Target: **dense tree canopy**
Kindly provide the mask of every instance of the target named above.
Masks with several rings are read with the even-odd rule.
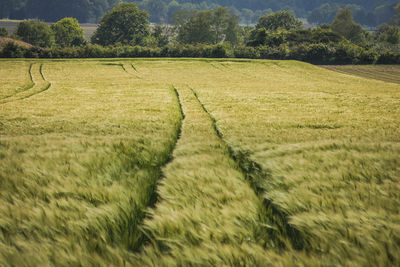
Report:
[[[54,45],[54,34],[50,27],[46,23],[36,20],[30,20],[28,21],[24,21],[18,24],[16,33],[23,41],[36,46],[44,47],[48,47]]]
[[[55,35],[55,40],[56,44],[63,47],[74,46],[78,46],[84,44],[85,42],[83,29],[79,25],[78,21],[74,18],[65,18],[52,25],[51,27]]]
[[[386,42],[392,44],[400,44],[400,27],[395,25],[391,25],[385,24],[378,27],[376,33],[376,38],[381,42]]]
[[[363,35],[364,31],[360,24],[356,24],[353,19],[352,13],[350,9],[349,8],[345,8],[339,10],[333,22],[331,27],[333,31],[338,33],[342,35],[349,40],[353,41],[354,42],[359,43],[363,42]]]
[[[116,5],[122,2],[133,2],[137,4],[139,8],[144,9],[151,15],[150,20],[156,23],[167,21],[171,22],[174,14],[177,10],[197,10],[216,9],[217,6],[229,7],[232,14],[239,15],[241,24],[255,24],[260,16],[281,10],[289,10],[294,12],[296,16],[305,18],[309,16],[312,22],[323,23],[331,23],[339,8],[350,6],[354,17],[355,21],[364,25],[376,26],[380,24],[389,22],[395,14],[393,8],[398,2],[398,0],[250,0],[139,0],[30,0],[0,0],[0,17],[5,18],[21,19],[38,18],[50,22],[54,22],[66,17],[73,17],[77,18],[79,22],[96,22],[109,10]]]
[[[189,44],[195,44],[199,43],[210,44],[216,44],[220,42],[227,41],[231,42],[232,44],[236,44],[238,40],[238,36],[237,36],[239,29],[237,16],[230,14],[228,8],[218,7],[215,11],[211,10],[200,11],[196,12],[192,11],[182,12],[178,12],[174,20],[178,33],[177,40],[182,43]]]
[[[149,14],[145,11],[140,10],[135,3],[122,3],[113,8],[112,10],[107,12],[104,17],[100,20],[100,24],[92,38],[92,42],[96,44],[107,45],[111,45],[117,43],[135,45],[139,45],[143,44],[145,39],[149,34],[148,20]]]
[[[8,36],[8,32],[6,28],[2,27],[0,27],[0,37],[4,37]]]
[[[256,29],[263,28],[270,31],[283,30],[291,30],[298,29],[302,27],[302,22],[299,20],[295,18],[295,17],[291,12],[287,11],[280,11],[275,13],[267,15],[260,17],[258,24],[256,25]]]

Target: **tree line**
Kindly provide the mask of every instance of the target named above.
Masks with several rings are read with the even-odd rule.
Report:
[[[21,49],[12,54],[16,48],[11,44],[1,49],[2,56],[57,57],[92,57],[96,54],[100,57],[141,56],[247,57],[253,58],[296,59],[316,62],[335,63],[361,63],[388,62],[388,54],[393,53],[393,63],[398,63],[396,53],[400,53],[400,3],[393,9],[398,14],[391,23],[379,26],[377,32],[371,33],[355,22],[350,7],[339,9],[332,24],[325,24],[313,29],[304,29],[301,21],[288,11],[281,11],[261,16],[255,26],[240,26],[238,16],[232,14],[228,8],[218,7],[214,10],[181,10],[174,13],[173,26],[160,24],[156,25],[149,25],[149,14],[133,3],[121,3],[101,17],[100,23],[89,44],[84,41],[83,32],[75,18],[64,18],[50,27],[45,23],[36,20],[20,22],[15,37],[36,46],[29,51]]]
[[[260,17],[281,10],[287,10],[292,12],[298,17],[307,18],[310,22],[318,24],[327,23],[331,23],[339,9],[345,7],[349,7],[352,11],[356,22],[364,25],[373,27],[388,22],[395,15],[393,8],[398,1],[396,0],[249,0],[190,0],[123,0],[126,2],[131,2],[136,3],[139,8],[147,11],[150,15],[149,20],[154,23],[171,23],[175,12],[179,10],[214,10],[219,6],[229,7],[230,13],[239,17],[239,23],[246,25],[256,24]],[[122,0],[72,0],[68,1],[62,0],[0,0],[0,18],[23,19],[35,18],[49,22],[54,22],[66,17],[72,17],[77,18],[80,23],[97,23],[104,14],[116,5],[124,1]]]

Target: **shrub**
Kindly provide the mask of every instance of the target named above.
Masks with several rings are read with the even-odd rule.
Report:
[[[52,25],[51,29],[52,29],[55,35],[55,40],[56,44],[63,47],[74,46],[79,46],[84,44],[85,42],[83,29],[80,27],[78,21],[74,18],[65,18],[55,23],[57,24]]]
[[[0,27],[0,37],[7,37],[8,35],[8,30],[7,32],[6,28],[2,27]]]
[[[1,51],[1,57],[6,58],[23,58],[27,49],[18,45],[13,42],[7,42]]]
[[[17,28],[16,33],[23,41],[33,45],[33,46],[48,47],[52,46],[54,43],[54,34],[50,27],[46,23],[36,20],[30,20],[28,21],[24,21],[18,24]]]

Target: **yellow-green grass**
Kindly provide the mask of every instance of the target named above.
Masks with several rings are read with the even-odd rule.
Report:
[[[286,215],[289,224],[299,231],[309,254],[316,258],[311,261],[316,264],[337,265],[379,265],[384,266],[400,264],[400,156],[400,85],[371,80],[332,72],[299,62],[284,62],[260,61],[252,64],[230,63],[218,64],[221,74],[192,83],[205,107],[215,118],[223,137],[232,148],[234,154],[244,167],[250,163],[263,169],[255,171],[255,185],[263,191],[264,199]],[[310,264],[308,256],[296,255],[297,260]]]
[[[30,75],[31,65],[28,61],[11,61],[7,64],[2,64],[0,71],[1,82],[0,85],[0,101],[4,101],[5,98],[8,98],[18,93],[19,92],[24,91],[30,88],[34,85]]]
[[[120,66],[107,65],[99,61],[14,61],[2,60],[0,70],[9,69],[14,70],[1,77],[1,84],[10,87],[7,78],[21,72],[26,76],[30,64],[42,66],[43,77],[38,77],[41,73],[33,71],[33,82],[44,78],[53,85],[47,90],[0,104],[0,265],[30,266],[63,265],[123,265],[132,261],[131,253],[139,247],[143,237],[138,227],[144,216],[144,209],[153,202],[155,182],[161,177],[160,168],[169,158],[176,140],[181,119],[180,111],[174,91],[163,83],[144,82],[123,71]],[[18,80],[18,85],[26,83],[30,79],[25,77]]]
[[[239,265],[243,263],[254,265],[264,265],[270,261],[264,252],[263,247],[258,244],[259,235],[261,203],[246,181],[245,177],[230,156],[227,148],[214,129],[212,120],[203,109],[193,93],[188,87],[176,87],[180,97],[185,118],[183,122],[182,132],[173,155],[173,160],[164,171],[165,176],[159,188],[158,193],[161,199],[152,214],[152,219],[146,222],[146,228],[152,238],[153,243],[138,258],[140,265],[166,266],[173,265],[185,266],[198,265],[218,266],[227,265]]]
[[[21,263],[18,259],[31,259],[32,264],[135,265],[215,265],[338,266],[399,265],[400,245],[400,145],[400,85],[352,76],[293,61],[182,59],[117,59],[113,60],[20,61],[0,61],[1,66],[19,64],[21,75],[14,83],[20,87],[29,82],[28,69],[32,62],[33,82],[37,81],[35,67],[42,65],[43,81],[52,84],[46,91],[27,89],[38,93],[25,98],[0,104],[0,128],[1,140],[0,175],[1,181],[0,264]],[[149,203],[155,182],[160,176],[160,167],[167,161],[179,133],[180,137],[157,191],[158,199],[156,206],[148,208],[149,216],[142,226],[135,224],[134,231],[126,230]],[[152,188],[142,191],[142,183],[146,184],[150,176]],[[143,232],[149,241],[144,243],[135,240],[143,241]],[[185,116],[180,130],[182,111]],[[7,84],[0,75],[0,84]],[[136,210],[134,203],[143,203]],[[141,252],[131,251],[141,246]]]
[[[343,73],[368,78],[380,80],[388,82],[400,83],[400,66],[396,65],[329,65],[321,67],[325,67],[324,68]]]

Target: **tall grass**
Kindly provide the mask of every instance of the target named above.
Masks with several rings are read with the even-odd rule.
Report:
[[[138,249],[145,238],[139,228],[145,216],[145,208],[154,201],[155,184],[161,175],[161,166],[167,162],[175,144],[180,126],[180,110],[173,90],[161,84],[139,82],[120,70],[95,61],[87,62],[74,61],[66,62],[55,62],[35,61],[33,67],[39,70],[32,72],[34,81],[46,79],[53,84],[49,90],[24,98],[13,99],[1,105],[0,144],[0,265],[32,266],[49,265],[119,265],[132,264],[132,252]],[[5,68],[9,62],[1,61]]]
[[[320,265],[354,265],[395,266],[400,264],[399,220],[400,142],[400,89],[399,85],[343,75],[323,70],[306,64],[293,62],[260,62],[257,66],[258,72],[245,67],[237,68],[232,64],[230,71],[234,71],[243,81],[227,73],[231,84],[216,81],[196,88],[200,98],[216,119],[218,128],[238,157],[243,157],[258,164],[267,175],[255,182],[263,192],[264,199],[270,202],[286,215],[290,224],[302,234],[308,251],[314,258],[311,262]],[[310,258],[300,254],[295,257],[297,261],[310,264]],[[246,79],[245,75],[254,76]]]
[[[185,117],[182,128],[182,132],[173,155],[173,160],[163,171],[165,176],[160,185],[158,191],[160,199],[155,208],[151,212],[152,218],[145,221],[145,228],[150,238],[151,242],[137,258],[140,265],[166,266],[173,265],[187,266],[194,265],[210,265],[214,266],[251,264],[256,265],[262,265],[270,263],[259,241],[260,236],[254,235],[260,226],[260,217],[261,203],[245,180],[244,176],[236,164],[230,157],[227,148],[214,130],[212,121],[208,114],[204,111],[191,90],[186,87],[177,87]]]
[[[27,90],[33,87],[34,85],[32,78],[30,75],[31,68],[32,66],[29,62],[25,61],[10,61],[6,64],[2,64],[2,68],[0,68],[0,75],[1,79],[0,88],[0,101],[4,99],[12,96],[19,92]]]
[[[338,73],[296,61],[159,59],[24,61],[0,61],[0,71],[15,70],[16,78],[0,75],[0,87],[7,94],[29,82],[28,69],[31,62],[33,79],[40,76],[41,63],[43,78],[52,85],[49,89],[25,98],[0,104],[0,265],[159,265],[163,266],[210,265],[345,266],[396,266],[400,264],[400,187],[400,130],[400,85]]]

